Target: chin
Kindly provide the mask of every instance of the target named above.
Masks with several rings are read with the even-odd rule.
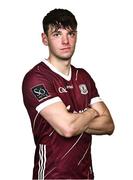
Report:
[[[60,59],[64,61],[69,61],[70,60],[72,56],[68,56],[70,57],[61,57]]]
[[[58,59],[62,60],[67,61],[71,59],[72,55],[67,55],[65,56],[57,56]]]
[[[60,60],[61,59],[65,61],[70,60],[73,54],[69,54],[69,55],[64,56],[66,55],[62,56],[60,56]]]

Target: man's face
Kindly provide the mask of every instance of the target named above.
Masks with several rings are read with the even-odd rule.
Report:
[[[47,44],[49,47],[50,56],[53,56],[59,59],[64,60],[69,60],[72,56],[74,52],[75,48],[76,41],[77,37],[77,32],[71,29],[72,28],[63,29],[65,28],[60,28],[56,30],[55,28],[51,27],[49,27],[47,38]]]

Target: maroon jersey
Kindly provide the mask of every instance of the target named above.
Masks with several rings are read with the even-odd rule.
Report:
[[[36,146],[35,158],[34,159],[33,179],[93,179],[94,175],[93,174],[91,156],[91,135],[84,133],[70,138],[66,138],[58,134],[51,126],[39,113],[42,109],[53,103],[61,101],[66,105],[66,108],[70,106],[70,112],[77,112],[79,113],[85,111],[87,107],[91,104],[96,102],[101,101],[96,88],[93,80],[90,76],[86,71],[82,69],[78,69],[71,65],[69,76],[66,76],[60,72],[52,65],[46,60],[39,63],[27,73],[23,81],[23,87],[22,85],[24,103],[26,107],[31,120],[32,129]]]

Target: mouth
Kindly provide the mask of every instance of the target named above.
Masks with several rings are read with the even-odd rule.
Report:
[[[72,48],[68,47],[64,47],[64,48],[59,49],[61,50],[70,50]]]

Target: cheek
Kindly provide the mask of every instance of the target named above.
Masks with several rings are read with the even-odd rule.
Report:
[[[60,43],[59,40],[50,40],[49,42],[49,46],[53,47],[54,48],[58,47]]]
[[[49,47],[51,51],[56,52],[58,48],[59,44],[59,42],[58,44],[56,40],[56,42],[54,41],[50,42],[49,43]]]
[[[76,42],[76,39],[71,39],[70,42],[71,45],[74,46],[75,46]]]

